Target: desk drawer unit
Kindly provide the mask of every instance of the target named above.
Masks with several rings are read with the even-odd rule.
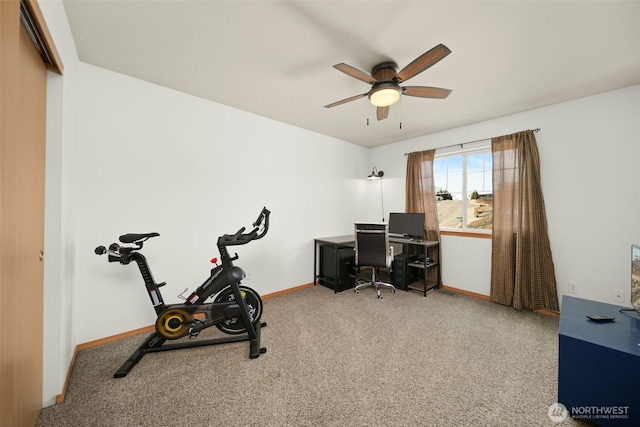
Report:
[[[322,285],[337,291],[341,291],[355,287],[355,257],[354,248],[350,247],[339,247],[337,248],[333,245],[320,245],[320,268],[318,280]]]

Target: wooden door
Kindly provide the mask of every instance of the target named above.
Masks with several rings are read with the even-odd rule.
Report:
[[[20,20],[20,0],[0,0],[0,426],[32,426],[36,423],[42,406],[43,350],[43,259],[44,237],[44,192],[47,67]]]

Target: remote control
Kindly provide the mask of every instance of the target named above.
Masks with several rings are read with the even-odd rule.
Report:
[[[605,315],[587,315],[586,317],[593,321],[600,322],[602,322],[613,321],[615,318],[611,316]]]

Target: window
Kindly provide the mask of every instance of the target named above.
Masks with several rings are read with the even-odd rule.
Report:
[[[490,148],[483,148],[472,151],[458,152],[440,155],[436,155],[433,168],[439,224],[442,229],[488,230],[492,229],[492,154]]]

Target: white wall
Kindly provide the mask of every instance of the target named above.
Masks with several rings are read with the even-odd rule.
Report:
[[[161,236],[146,243],[144,251],[156,280],[169,283],[162,290],[166,302],[179,302],[177,296],[187,287],[192,290],[208,277],[211,258],[219,255],[216,246],[217,236],[251,225],[264,205],[272,211],[269,234],[263,239],[234,249],[241,256],[237,263],[249,275],[245,283],[263,295],[312,282],[313,238],[352,232],[353,221],[368,215],[364,187],[370,166],[368,149],[234,109],[86,64],[80,64],[78,136],[79,140],[79,221],[77,313],[78,342],[85,342],[154,324],[155,314],[135,265],[121,266],[93,253],[95,246],[111,244],[123,233],[159,232]]]
[[[74,289],[76,284],[75,259],[77,232],[77,140],[76,136],[77,120],[77,72],[78,58],[61,1],[40,1],[39,4],[64,66],[64,76],[49,71],[47,85],[47,126],[45,208],[45,237],[43,339],[43,406],[55,404],[55,398],[62,390],[77,341],[75,336]]]
[[[497,136],[539,127],[541,131],[536,134],[541,160],[541,176],[559,297],[568,292],[568,281],[578,282],[578,297],[613,303],[613,289],[626,290],[626,299],[629,306],[630,266],[630,244],[640,242],[640,198],[638,192],[640,157],[640,85],[627,88],[530,111],[380,147],[372,150],[372,163],[385,172],[387,194],[385,208],[390,212],[404,210],[404,183],[406,163],[405,153]],[[490,289],[491,240],[452,236],[442,236],[443,269],[442,274],[444,284],[488,296]]]

